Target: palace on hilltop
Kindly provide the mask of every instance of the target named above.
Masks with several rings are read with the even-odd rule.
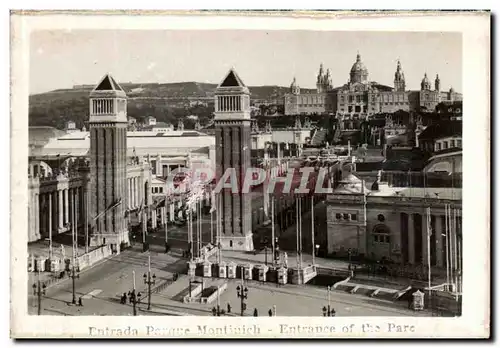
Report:
[[[442,91],[440,77],[436,75],[433,87],[426,73],[423,77],[420,90],[412,91],[406,89],[405,77],[401,64],[398,60],[394,77],[394,87],[388,86],[369,80],[368,68],[363,64],[359,52],[350,71],[348,83],[339,87],[333,87],[329,68],[325,71],[322,63],[316,80],[316,93],[302,93],[295,77],[290,87],[290,91],[285,97],[285,115],[316,114],[326,113],[335,115],[339,119],[347,121],[350,126],[360,129],[354,124],[366,119],[371,115],[382,113],[392,113],[399,110],[408,111],[433,111],[440,102],[452,102],[462,100],[462,94],[457,92],[452,87],[447,91]]]

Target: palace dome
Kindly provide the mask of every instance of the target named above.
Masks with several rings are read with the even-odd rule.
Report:
[[[350,82],[353,83],[366,83],[367,81],[368,75],[368,71],[364,64],[362,63],[361,58],[359,52],[357,55],[356,61],[353,65],[350,72]]]
[[[367,72],[367,69],[361,60],[360,54],[358,52],[356,61],[353,65],[351,69],[351,73],[356,72]]]

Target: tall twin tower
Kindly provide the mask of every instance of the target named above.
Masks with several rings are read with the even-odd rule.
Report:
[[[93,228],[92,244],[97,245],[105,243],[118,251],[122,243],[129,244],[128,235],[128,228],[125,217],[126,200],[128,196],[127,187],[127,98],[125,92],[110,75],[105,75],[90,95],[90,164],[91,178],[90,217]],[[237,250],[253,250],[251,218],[252,211],[250,194],[241,194],[241,185],[247,169],[250,165],[250,135],[251,131],[250,92],[232,68],[215,91],[216,161],[216,172],[219,179],[228,169],[235,171],[240,189],[238,193],[225,190],[219,194],[222,222],[221,243],[222,249]]]
[[[239,186],[238,193],[225,190],[219,194],[222,208],[222,228],[220,244],[223,249],[236,250],[253,250],[252,231],[251,220],[252,212],[251,195],[241,193],[242,182],[247,169],[250,165],[251,118],[250,109],[250,91],[232,68],[217,88],[215,94],[216,159],[216,165],[217,181],[221,178],[226,171],[234,169]]]
[[[125,217],[126,198],[128,197],[126,184],[127,166],[127,103],[126,94],[120,86],[110,75],[106,75],[90,94],[90,117],[89,121],[90,135],[90,180],[91,184],[90,191],[90,217],[93,228],[93,235],[91,243],[95,245],[108,244],[118,252],[122,243],[129,244],[128,235],[128,228]]]

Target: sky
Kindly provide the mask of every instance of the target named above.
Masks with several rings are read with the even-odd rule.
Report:
[[[30,95],[62,88],[70,88],[76,84],[97,84],[104,74],[111,73],[117,81],[139,83],[154,82],[165,83],[194,81],[199,82],[220,83],[229,69],[233,66],[246,85],[251,86],[270,85],[289,86],[295,76],[300,87],[314,89],[320,63],[331,70],[333,86],[345,85],[358,51],[369,72],[369,80],[392,86],[398,58],[405,74],[407,89],[420,89],[420,84],[425,72],[433,84],[435,76],[439,74],[442,90],[447,90],[451,87],[462,92],[462,38],[460,33],[426,32],[295,31],[215,30],[60,30],[32,32],[30,39]]]

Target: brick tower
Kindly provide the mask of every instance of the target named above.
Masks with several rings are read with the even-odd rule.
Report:
[[[247,170],[250,166],[251,126],[250,103],[250,92],[235,71],[231,69],[215,91],[215,116],[216,138],[216,168],[218,180],[228,168],[234,168],[238,182],[238,193],[231,192],[231,190],[226,189],[219,194],[222,211],[222,226],[220,243],[223,250],[253,250],[251,218],[251,196],[247,193],[241,193],[242,181]]]
[[[90,94],[90,117],[89,121],[90,133],[90,172],[91,176],[90,193],[90,214],[92,229],[92,244],[97,245],[105,243],[110,245],[113,251],[119,252],[121,243],[129,244],[128,235],[128,228],[125,217],[125,211],[127,195],[126,179],[127,167],[127,98],[125,93],[118,83],[109,74],[104,76],[97,86]]]

